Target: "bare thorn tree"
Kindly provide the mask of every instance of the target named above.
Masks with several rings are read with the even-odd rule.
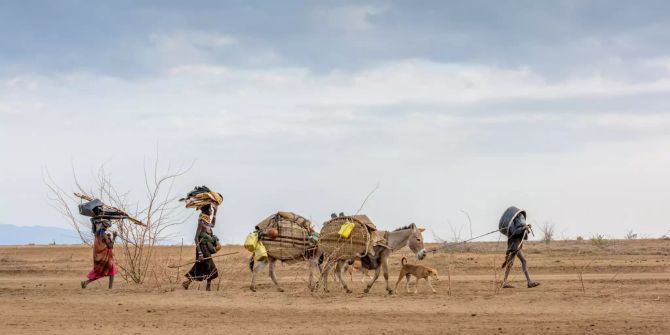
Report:
[[[458,229],[458,230],[452,225],[451,221],[448,221],[448,225],[450,229],[451,233],[451,241],[455,243],[459,243],[463,241],[462,235],[463,225],[461,225]]]
[[[447,242],[447,240],[439,236],[436,232],[432,226],[429,227],[429,228],[435,242],[439,243],[443,243]]]
[[[71,204],[78,202],[79,200],[72,195],[72,192],[67,192],[60,187],[53,179],[48,170],[44,169],[42,172],[42,177],[44,184],[48,187],[49,191],[47,197],[51,202],[51,206],[59,212],[75,230],[83,243],[90,246],[92,244],[93,236],[91,232],[91,226],[90,221],[79,215],[77,211],[72,212]]]
[[[549,244],[554,240],[555,232],[555,224],[550,221],[546,221],[540,228],[541,231],[543,235],[541,239],[545,244]]]
[[[473,238],[472,221],[468,212],[462,209],[460,211],[465,214],[468,220],[470,233],[470,238]]]
[[[158,157],[148,166],[144,163],[144,195],[141,201],[132,202],[128,200],[130,192],[120,192],[114,185],[111,174],[107,173],[103,165],[98,170],[91,188],[85,189],[80,183],[73,170],[74,180],[77,191],[97,198],[109,205],[116,207],[137,218],[144,222],[145,226],[135,224],[126,220],[119,221],[117,225],[120,239],[120,252],[118,264],[121,276],[127,281],[139,284],[143,283],[154,270],[155,263],[152,259],[156,246],[169,238],[168,233],[169,228],[185,222],[191,215],[179,210],[181,205],[177,200],[179,196],[173,189],[176,180],[190,170],[191,166],[186,167],[172,168],[169,163],[166,169],[161,169]],[[76,208],[80,200],[71,196],[72,192],[67,192],[55,182],[48,172],[44,172],[43,179],[49,190],[49,197],[52,201],[53,206],[60,212],[79,234],[84,243],[91,244],[92,236],[89,220],[79,216]]]

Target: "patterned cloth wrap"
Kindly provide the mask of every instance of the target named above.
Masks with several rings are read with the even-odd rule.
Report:
[[[186,204],[185,205],[186,208],[194,208],[199,209],[208,205],[211,205],[215,207],[220,205],[223,201],[223,198],[221,194],[216,192],[206,192],[197,194],[185,199]]]
[[[219,245],[219,240],[217,236],[209,233],[203,230],[198,236],[200,243],[200,247],[203,252],[203,257],[207,253],[211,254],[215,254]],[[210,256],[205,256],[208,257]]]
[[[88,273],[87,278],[93,280],[108,276],[115,276],[118,271],[115,262],[112,248],[110,248],[105,240],[106,238],[106,230],[101,229],[96,232],[93,248],[93,254],[94,266],[92,270]]]

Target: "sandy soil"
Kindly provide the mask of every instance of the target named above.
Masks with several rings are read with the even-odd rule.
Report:
[[[135,285],[118,278],[114,290],[106,290],[106,281],[91,284],[85,291],[78,286],[91,266],[91,250],[82,246],[34,246],[0,247],[0,334],[146,334],[239,333],[264,332],[302,334],[380,333],[385,334],[430,333],[506,334],[670,334],[670,241],[656,240],[633,241],[615,241],[604,247],[593,246],[589,241],[553,242],[549,246],[536,242],[525,245],[532,274],[543,285],[527,290],[518,263],[513,270],[515,289],[496,290],[494,280],[502,274],[493,270],[502,263],[505,245],[501,243],[474,243],[463,249],[431,255],[421,263],[438,268],[441,275],[434,294],[421,282],[418,294],[407,294],[401,284],[395,296],[385,294],[383,278],[365,295],[357,273],[352,284],[355,293],[347,294],[331,282],[331,293],[312,294],[306,287],[307,269],[305,264],[279,265],[279,279],[287,292],[277,292],[265,272],[261,278],[258,293],[249,292],[248,253],[240,246],[225,247],[224,252],[239,251],[238,255],[216,260],[222,276],[212,292],[204,292],[204,285],[195,285],[186,292],[176,281],[182,279],[174,269],[167,269],[165,265],[178,263],[180,247],[160,247],[158,252],[156,269],[143,285]],[[395,285],[401,256],[409,256],[406,249],[393,256],[391,263],[391,281]],[[193,246],[182,249],[184,261],[193,257]],[[578,275],[578,268],[583,268],[583,287]]]

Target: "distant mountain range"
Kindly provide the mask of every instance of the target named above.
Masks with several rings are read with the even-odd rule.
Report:
[[[69,229],[65,229],[53,227],[39,226],[18,226],[6,224],[0,224],[0,245],[21,245],[34,243],[35,244],[48,244],[52,243],[61,244],[80,244],[82,243],[76,231]]]

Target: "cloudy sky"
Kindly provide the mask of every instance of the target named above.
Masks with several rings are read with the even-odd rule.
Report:
[[[670,7],[665,1],[458,1],[382,2],[128,1],[7,1],[0,2],[0,152],[4,158],[0,180],[0,224],[68,226],[51,206],[41,176],[47,169],[61,186],[73,190],[73,168],[85,184],[102,163],[120,188],[142,202],[143,163],[158,155],[164,164],[195,164],[176,184],[184,193],[195,185],[206,184],[224,194],[223,219],[216,232],[226,242],[238,244],[258,221],[277,210],[290,210],[311,218],[320,225],[332,211],[355,212],[370,189],[380,186],[363,210],[383,229],[415,222],[447,238],[467,222],[461,208],[472,216],[474,235],[495,229],[501,212],[510,204],[528,209],[531,223],[555,222],[558,237],[588,236],[598,233],[621,238],[629,228],[643,236],[657,237],[669,232],[670,154]],[[195,223],[188,223],[174,233],[191,238]],[[470,236],[469,228],[463,227],[462,236]]]

